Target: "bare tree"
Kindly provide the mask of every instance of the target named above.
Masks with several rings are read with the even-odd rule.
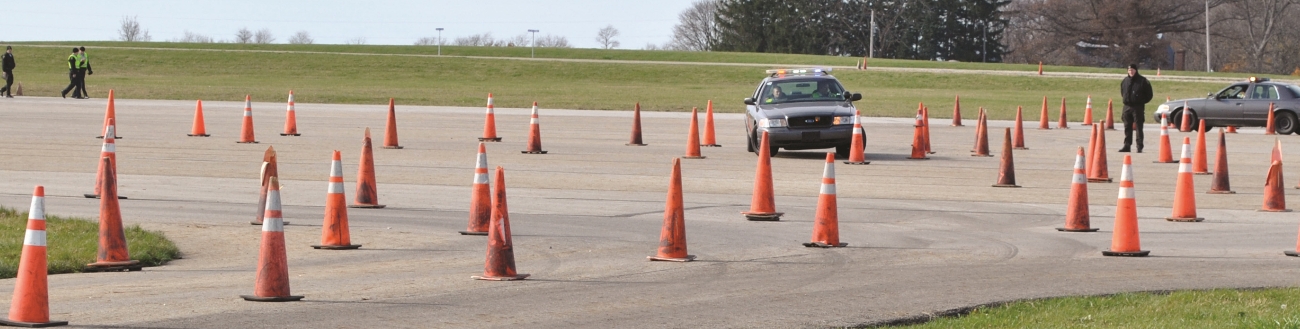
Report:
[[[478,34],[466,37],[458,37],[453,40],[452,44],[458,46],[474,46],[497,47],[506,46],[507,42],[504,40],[497,40],[489,33],[482,34]]]
[[[671,41],[671,47],[678,50],[707,51],[711,50],[717,38],[717,33],[715,21],[716,13],[720,0],[698,0],[690,7],[679,14],[679,23],[673,28],[673,37]]]
[[[1226,56],[1228,64],[1233,66],[1233,71],[1244,70],[1259,72],[1288,73],[1289,67],[1276,67],[1281,61],[1272,60],[1278,49],[1275,44],[1284,41],[1277,40],[1282,30],[1287,28],[1294,29],[1296,25],[1291,23],[1284,17],[1295,17],[1287,14],[1293,5],[1300,5],[1300,0],[1235,0],[1228,3],[1226,17],[1231,24],[1224,33],[1233,37],[1226,40],[1238,50]]]
[[[617,48],[620,43],[616,40],[613,39],[619,35],[619,31],[615,28],[611,24],[606,27],[599,30],[596,39],[597,42],[600,43],[603,49],[610,49]]]
[[[531,39],[528,33],[523,33],[512,38],[507,41],[507,46],[520,47],[526,47],[531,46]]]
[[[1022,22],[1044,34],[1042,49],[1049,49],[1073,51],[1079,55],[1063,57],[1052,57],[1064,62],[1059,64],[1093,65],[1117,67],[1132,63],[1145,64],[1152,67],[1166,64],[1169,42],[1161,37],[1165,34],[1203,31],[1203,6],[1188,5],[1186,0],[1086,0],[1064,1],[1028,0],[1018,6]],[[1209,6],[1215,7],[1228,0],[1209,0]]]
[[[235,43],[245,44],[253,42],[253,32],[244,27],[237,31],[235,38]]]
[[[124,16],[121,21],[121,24],[119,30],[119,36],[121,41],[134,42],[145,42],[152,41],[148,31],[141,28],[136,16],[128,17]]]
[[[345,44],[350,45],[363,45],[367,43],[367,41],[365,37],[354,37],[356,38],[352,38],[345,41]]]
[[[255,33],[253,37],[253,42],[259,44],[270,44],[275,42],[275,38],[270,30],[266,28],[263,28]]]
[[[438,45],[438,41],[437,37],[422,37],[415,41],[414,45],[419,46],[431,46]]]
[[[570,48],[571,46],[565,37],[561,36],[554,36],[548,34],[548,35],[540,37],[536,40],[536,46],[539,47],[564,48]]]
[[[208,36],[191,32],[186,30],[183,35],[180,39],[175,40],[176,42],[189,43],[211,43],[215,42],[213,38]]]
[[[298,31],[292,36],[288,39],[288,44],[313,44],[314,40],[307,31]]]

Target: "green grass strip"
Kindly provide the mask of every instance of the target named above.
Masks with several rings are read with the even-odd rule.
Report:
[[[1227,289],[1179,291],[1168,293],[1137,292],[1102,296],[1056,298],[1015,302],[997,306],[979,307],[964,315],[940,318],[921,324],[902,327],[912,329],[941,328],[1213,328],[1300,328],[1300,288],[1241,289]]]
[[[48,273],[53,274],[82,272],[86,264],[95,262],[98,245],[98,222],[85,219],[54,216],[47,215],[47,241]],[[27,213],[0,206],[0,278],[12,278],[16,276],[27,224]],[[143,266],[157,266],[181,257],[179,249],[160,232],[143,230],[137,224],[125,228],[125,234],[131,259],[139,260]]]

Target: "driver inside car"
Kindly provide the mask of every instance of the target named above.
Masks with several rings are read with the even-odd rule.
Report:
[[[777,101],[781,101],[785,99],[786,95],[782,92],[780,86],[773,86],[771,89],[772,92],[770,96],[764,100],[764,103],[769,104],[773,103]]]

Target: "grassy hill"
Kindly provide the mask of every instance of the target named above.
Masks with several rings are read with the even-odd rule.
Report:
[[[743,112],[740,100],[750,94],[767,66],[794,65],[854,66],[858,59],[849,57],[776,54],[538,48],[537,58],[596,60],[588,61],[526,60],[531,49],[518,47],[443,47],[440,58],[435,46],[278,45],[93,42],[35,42],[14,44],[18,67],[15,74],[28,96],[57,96],[66,83],[66,58],[74,44],[87,46],[96,72],[86,82],[94,97],[103,98],[110,88],[123,98],[193,100],[241,100],[246,93],[259,101],[283,101],[291,88],[301,103],[383,104],[391,96],[400,105],[484,106],[487,93],[494,93],[497,107],[526,107],[536,100],[542,108],[629,109],[638,101],[649,111],[684,111],[714,99],[716,111]],[[849,90],[862,93],[865,99],[857,104],[865,116],[911,116],[920,101],[932,107],[935,119],[949,116],[954,95],[960,95],[968,117],[979,106],[989,107],[993,119],[1012,119],[1015,106],[1025,106],[1028,113],[1036,113],[1045,95],[1054,114],[1062,97],[1067,97],[1071,109],[1082,109],[1084,97],[1092,94],[1097,108],[1104,108],[1106,98],[1116,95],[1120,79],[1071,78],[977,74],[842,70],[835,73]],[[941,62],[873,59],[872,67],[896,67],[1028,71],[1036,70],[1038,65]],[[1156,81],[1157,97],[1197,97],[1222,87],[1221,83],[1177,82]],[[1077,67],[1050,67],[1046,70],[1121,74],[1121,70]],[[1179,72],[1184,75],[1232,77],[1222,74]]]

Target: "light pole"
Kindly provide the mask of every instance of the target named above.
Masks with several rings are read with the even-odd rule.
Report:
[[[535,39],[535,34],[540,31],[536,29],[531,29],[527,30],[532,34],[532,48],[530,57],[535,58],[535,44],[536,46]]]
[[[1211,64],[1211,53],[1210,36],[1209,5],[1209,1],[1207,0],[1205,6],[1206,38],[1206,72],[1213,72]]]
[[[442,46],[441,32],[445,29],[440,27],[435,29],[438,31],[438,54],[440,57],[441,53],[441,44]]]

